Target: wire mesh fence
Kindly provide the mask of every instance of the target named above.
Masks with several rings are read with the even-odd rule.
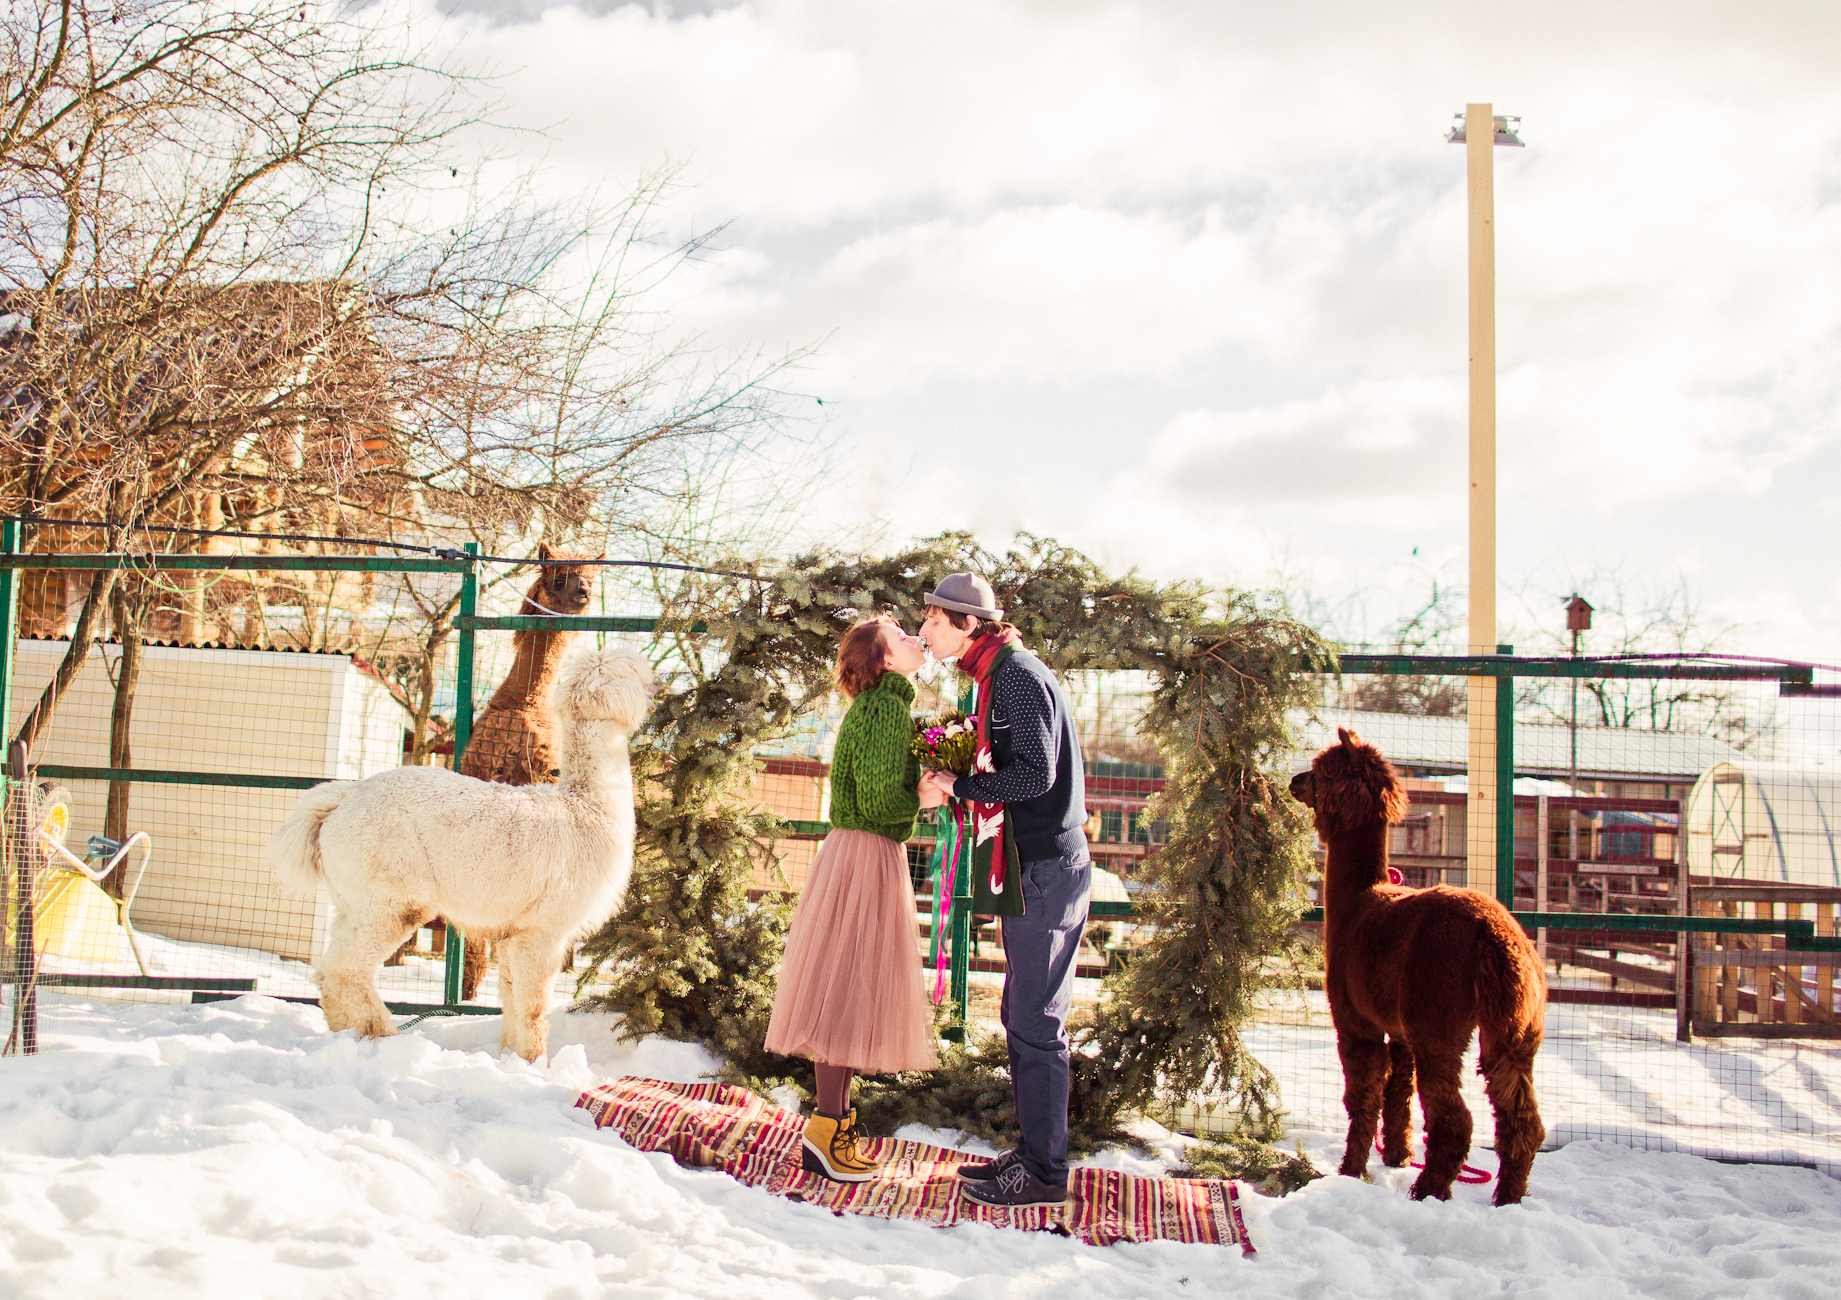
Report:
[[[527,585],[456,554],[443,558],[298,554],[234,556],[48,554],[8,557],[6,606],[17,619],[6,631],[0,701],[12,722],[27,717],[71,655],[69,592],[112,563],[141,606],[133,623],[117,608],[93,628],[88,657],[52,691],[57,706],[11,774],[0,968],[12,990],[15,1048],[25,1039],[35,989],[63,989],[112,1000],[211,998],[249,992],[317,1000],[311,964],[324,947],[332,912],[329,898],[297,899],[276,892],[261,851],[301,791],[325,780],[360,779],[408,763],[450,765],[498,685],[539,659],[551,670],[572,638],[647,646],[652,618],[588,608],[584,626],[562,635],[515,628]],[[459,996],[462,937],[438,919],[414,933],[380,974],[385,1001],[405,1012],[496,1010],[499,982],[488,962],[478,989]],[[158,631],[211,639],[203,644],[160,644]],[[607,595],[636,604],[645,598],[630,582]],[[527,703],[543,708],[541,683],[528,682]],[[63,635],[15,636],[14,628]]]
[[[1391,758],[1411,798],[1390,847],[1404,884],[1481,888],[1513,906],[1540,946],[1548,981],[1547,1036],[1535,1077],[1552,1144],[1589,1136],[1726,1157],[1799,1161],[1841,1173],[1841,1008],[1834,981],[1841,886],[1841,705],[1804,668],[1775,664],[1424,660],[1356,654],[1297,729],[1297,749],[1268,757],[1277,773],[1298,769],[1342,726],[1353,726]],[[561,647],[557,631],[648,648],[667,676],[683,670],[651,636],[656,597],[640,584],[601,584],[578,611],[559,617],[526,573],[483,582],[474,560],[353,557],[337,582],[307,567],[336,557],[301,557],[282,581],[255,567],[288,557],[196,557],[200,582],[172,581],[167,595],[210,613],[211,645],[142,644],[132,697],[132,753],[119,744],[126,652],[106,628],[32,751],[32,771],[9,806],[5,971],[18,1021],[24,968],[36,987],[118,998],[225,996],[245,991],[312,999],[311,963],[326,937],[329,902],[279,897],[261,864],[261,848],[303,789],[323,780],[360,778],[407,762],[452,763],[500,685]],[[1168,832],[1154,808],[1165,768],[1136,726],[1153,683],[1140,673],[1079,673],[1066,681],[1082,738],[1096,887],[1076,997],[1090,1000],[1144,938],[1131,903]],[[1247,1040],[1276,1078],[1294,1125],[1339,1130],[1342,1082],[1317,961],[1306,960],[1295,987],[1271,993]],[[943,888],[951,841],[925,823],[908,848],[917,901],[916,959],[934,965],[946,938],[960,1004],[972,1020],[993,1020],[1004,968],[1000,935]],[[833,709],[816,711],[757,759],[753,795],[786,822],[777,868],[754,882],[759,890],[798,891],[825,830]],[[384,998],[401,1008],[458,1009],[459,942],[437,924],[417,932],[380,975]],[[17,722],[41,695],[71,643],[44,634],[57,593],[37,570],[35,603],[7,639],[7,713]],[[445,608],[455,632],[430,660],[406,660],[431,608]],[[944,672],[924,683],[929,706],[952,703],[960,684]],[[1232,1121],[1202,1099],[1180,1119],[1202,1130]],[[1493,1134],[1475,1074],[1466,1083],[1482,1144]],[[496,1008],[496,974],[487,968],[471,1006]],[[1481,669],[1495,674],[1482,717],[1469,680]],[[229,615],[260,599],[261,617]]]
[[[1717,682],[1717,708],[1683,709],[1678,697],[1696,692],[1707,705],[1707,680],[1668,676],[1687,665],[1653,664],[1635,686],[1645,699],[1677,698],[1673,730],[1651,730],[1649,709],[1612,715],[1641,725],[1611,727],[1558,721],[1550,681],[1520,692],[1502,740],[1512,755],[1512,795],[1499,806],[1501,859],[1477,863],[1477,802],[1471,796],[1474,731],[1450,676],[1351,676],[1327,690],[1317,719],[1301,723],[1304,742],[1285,764],[1300,768],[1345,725],[1389,755],[1410,794],[1407,816],[1391,833],[1390,860],[1408,886],[1468,885],[1508,902],[1537,942],[1547,978],[1546,1036],[1534,1073],[1550,1147],[1586,1137],[1726,1158],[1811,1164],[1841,1177],[1841,1019],[1834,986],[1841,880],[1841,827],[1834,775],[1841,751],[1835,701],[1804,688],[1809,678],[1773,668]],[[1302,988],[1272,992],[1248,1036],[1254,1054],[1277,1075],[1294,1126],[1340,1132],[1342,1077],[1319,973],[1307,969]],[[1480,1146],[1495,1138],[1473,1046],[1464,1084]],[[1203,1105],[1184,1117],[1199,1127],[1225,1127],[1232,1117]],[[1586,677],[1593,698],[1617,680]]]

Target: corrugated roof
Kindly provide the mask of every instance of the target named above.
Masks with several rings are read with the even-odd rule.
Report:
[[[227,651],[300,655],[320,655],[350,658],[354,652],[350,650],[326,650],[277,645],[230,644],[218,641],[192,642],[147,639],[141,643],[145,647],[161,649]],[[19,638],[18,645],[68,645],[71,637],[67,636],[52,638]],[[120,645],[119,637],[100,638],[97,644]]]
[[[1597,779],[1663,778],[1690,782],[1716,763],[1738,759],[1739,751],[1716,738],[1705,734],[1580,726],[1577,730],[1579,774]],[[1462,771],[1467,765],[1467,720],[1463,717],[1436,717],[1382,712],[1324,709],[1318,722],[1299,715],[1295,721],[1305,742],[1297,757],[1302,767],[1316,751],[1333,742],[1338,726],[1352,727],[1397,765]],[[1563,775],[1569,771],[1572,729],[1564,725],[1517,722],[1514,729],[1514,767],[1521,773]]]

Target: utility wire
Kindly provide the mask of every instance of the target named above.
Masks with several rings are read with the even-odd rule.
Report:
[[[465,560],[470,558],[482,562],[522,565],[538,563],[530,558],[489,555],[468,556],[464,551],[450,547],[425,546],[375,538],[258,532],[223,529],[214,530],[143,524],[126,531],[210,537],[233,537],[257,540],[301,541],[363,546],[374,546],[426,554],[445,560]],[[633,567],[701,573],[758,581],[772,581],[763,574],[721,570],[695,565],[672,562],[604,559],[567,560],[570,566]],[[12,515],[4,518],[32,525],[101,528],[114,528],[122,526],[103,521],[52,519],[32,516]]]

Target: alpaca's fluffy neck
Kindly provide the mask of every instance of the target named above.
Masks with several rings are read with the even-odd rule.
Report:
[[[495,693],[493,702],[503,706],[531,701],[545,701],[558,673],[566,651],[574,638],[575,633],[522,630],[514,635],[514,662],[506,677]],[[520,610],[520,615],[541,615],[548,612],[534,603],[538,588],[533,587]]]
[[[631,791],[631,773],[626,732],[612,721],[577,721],[562,724],[557,751],[560,773],[557,784],[566,793],[578,793],[603,801]],[[618,801],[618,806],[631,810],[631,801],[630,797]]]
[[[1326,925],[1334,931],[1341,920],[1363,909],[1373,898],[1372,889],[1388,882],[1389,824],[1379,823],[1344,832],[1326,840],[1327,850],[1323,876]]]

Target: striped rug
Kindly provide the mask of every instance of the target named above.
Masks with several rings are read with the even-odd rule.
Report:
[[[803,1171],[800,1160],[801,1119],[749,1092],[719,1084],[680,1084],[625,1076],[589,1090],[576,1100],[602,1128],[612,1128],[639,1150],[667,1152],[682,1165],[722,1170],[745,1184],[831,1210],[947,1226],[968,1220],[1019,1229],[1060,1231],[1094,1245],[1159,1240],[1238,1246],[1246,1256],[1254,1253],[1246,1234],[1235,1185],[1231,1182],[1139,1177],[1112,1170],[1077,1168],[1071,1171],[1069,1203],[1063,1207],[1009,1211],[982,1206],[962,1196],[954,1166],[977,1157],[945,1148],[896,1139],[863,1139],[864,1153],[881,1164],[881,1174],[865,1183],[841,1184]]]

